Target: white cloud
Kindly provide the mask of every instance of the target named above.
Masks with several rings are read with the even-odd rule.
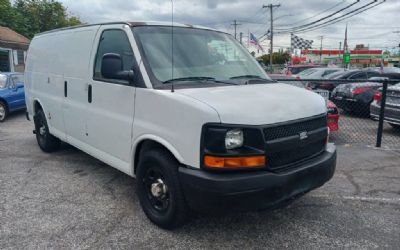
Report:
[[[247,36],[248,30],[260,37],[269,27],[269,16],[266,9],[262,9],[263,4],[273,3],[278,4],[277,0],[266,1],[262,0],[199,0],[195,1],[187,0],[174,0],[174,11],[175,21],[194,24],[201,24],[232,33],[234,28],[230,25],[235,18],[242,24],[238,28],[238,32],[242,32]],[[71,13],[79,15],[84,22],[90,23],[121,20],[146,20],[169,21],[171,17],[171,0],[143,0],[139,1],[111,0],[61,0]],[[369,44],[371,48],[381,48],[398,46],[400,40],[400,35],[392,32],[400,29],[398,21],[398,13],[400,6],[400,0],[387,0],[385,3],[347,20],[349,32],[349,43],[352,48],[359,43]],[[304,0],[300,1],[288,0],[282,0],[280,8],[275,9],[274,16],[280,18],[275,22],[277,28],[289,24],[296,26],[310,22],[327,15],[355,1],[356,0]],[[346,22],[341,22],[336,24],[298,35],[310,39],[317,40],[320,35],[324,36],[324,48],[338,48],[339,42],[343,41]],[[281,35],[275,34],[275,46],[287,47],[290,45],[289,34]],[[341,2],[343,3],[332,9],[314,18],[305,20]],[[368,3],[373,0],[361,0],[353,9]],[[319,41],[313,43],[319,47]]]

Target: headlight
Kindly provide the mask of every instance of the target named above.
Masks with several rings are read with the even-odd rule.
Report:
[[[244,139],[243,132],[241,129],[235,129],[227,131],[225,138],[225,145],[226,149],[233,149],[238,148],[243,146]]]

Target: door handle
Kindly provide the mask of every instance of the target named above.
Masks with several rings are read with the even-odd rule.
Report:
[[[89,84],[88,87],[88,102],[91,103],[92,103],[92,85]]]
[[[64,81],[64,97],[67,97],[68,92],[67,91],[67,81]]]

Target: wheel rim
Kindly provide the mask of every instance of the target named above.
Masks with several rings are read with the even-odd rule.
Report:
[[[39,142],[41,145],[45,144],[45,138],[47,134],[47,129],[44,121],[42,117],[39,117],[37,125],[38,130],[37,133],[39,141]]]
[[[142,181],[146,192],[146,196],[151,206],[154,211],[161,214],[165,214],[168,210],[170,206],[170,194],[168,186],[166,184],[165,179],[162,173],[159,169],[150,167],[147,171]]]
[[[6,110],[5,110],[4,106],[0,104],[0,120],[3,120],[5,117]]]

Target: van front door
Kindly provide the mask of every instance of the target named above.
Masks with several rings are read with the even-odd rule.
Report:
[[[101,26],[96,38],[95,47],[96,54],[93,59],[93,78],[90,82],[88,88],[88,100],[87,131],[86,133],[89,144],[97,151],[96,155],[100,155],[101,159],[106,162],[125,172],[129,171],[130,164],[132,156],[131,152],[132,130],[134,114],[135,94],[135,87],[126,81],[107,79],[103,78],[101,71],[101,63],[103,55],[109,53],[115,53],[121,55],[124,70],[129,70],[134,68],[135,63],[134,56],[131,44],[133,36],[129,29],[126,25],[118,25],[112,26],[108,25],[106,26]]]

